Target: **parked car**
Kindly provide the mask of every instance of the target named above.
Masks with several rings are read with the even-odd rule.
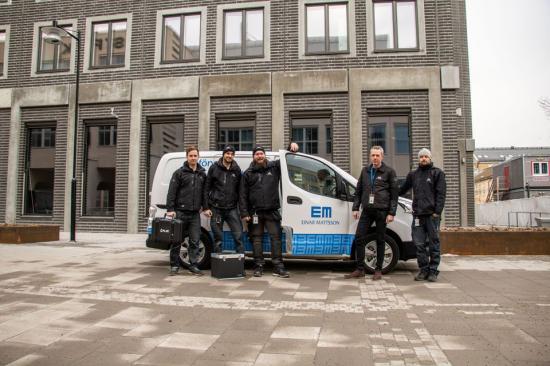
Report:
[[[354,237],[358,221],[352,218],[352,207],[357,179],[334,164],[320,157],[281,150],[277,152],[266,152],[269,160],[281,160],[281,181],[279,193],[281,205],[283,254],[285,258],[303,258],[352,260],[355,256]],[[399,260],[407,260],[416,257],[416,251],[411,238],[412,213],[410,200],[399,198],[398,210],[394,221],[388,225],[385,239],[386,243],[385,256],[382,272],[386,273],[392,270]],[[185,152],[165,154],[160,161],[154,177],[150,199],[147,247],[168,250],[169,246],[152,241],[152,222],[154,217],[163,217],[166,211],[166,195],[173,172],[183,164],[186,158]],[[201,215],[202,231],[200,245],[199,266],[206,269],[209,265],[213,242],[209,220],[205,215]],[[376,235],[371,227],[366,248],[366,271],[374,272],[376,257]],[[199,162],[206,170],[223,155],[220,151],[201,151]],[[252,160],[252,152],[236,152],[235,159],[243,171],[247,169]],[[233,248],[233,240],[228,227],[224,227],[224,250]],[[243,237],[247,255],[252,254],[252,246],[247,234]],[[187,239],[184,239],[181,255],[183,261],[187,263]],[[264,238],[264,252],[271,251],[267,233]]]

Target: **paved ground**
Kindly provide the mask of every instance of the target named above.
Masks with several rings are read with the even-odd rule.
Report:
[[[419,283],[411,280],[416,267],[414,262],[402,263],[397,270],[380,281],[343,279],[343,274],[352,269],[351,265],[337,262],[296,261],[288,264],[293,277],[284,279],[267,276],[242,280],[219,281],[208,276],[196,277],[187,274],[168,277],[167,253],[144,248],[144,235],[79,234],[80,244],[54,243],[0,246],[0,365],[116,365],[120,364],[157,365],[435,365],[550,365],[550,257],[476,257],[444,256],[439,283]]]

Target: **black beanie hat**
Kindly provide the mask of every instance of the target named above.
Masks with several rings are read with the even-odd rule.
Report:
[[[226,145],[223,150],[223,154],[228,153],[226,152],[231,152],[235,153],[235,151],[234,147],[230,145]]]
[[[257,151],[261,151],[264,152],[265,155],[265,150],[264,148],[260,146],[256,146],[253,150],[252,153],[253,151],[253,157]]]

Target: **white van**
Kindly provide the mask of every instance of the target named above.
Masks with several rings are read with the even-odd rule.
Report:
[[[353,259],[355,254],[354,245],[355,232],[358,221],[352,218],[352,206],[357,180],[349,174],[332,163],[320,157],[281,150],[266,153],[268,160],[281,160],[281,182],[279,194],[281,204],[283,257],[289,258],[342,259],[348,260]],[[416,251],[411,238],[412,213],[410,200],[400,198],[395,221],[389,224],[386,233],[386,246],[383,273],[391,271],[399,259],[406,260],[416,257]],[[168,246],[151,241],[152,222],[154,217],[163,217],[166,211],[166,198],[169,185],[173,172],[181,166],[187,158],[185,152],[165,154],[160,161],[154,177],[150,199],[151,205],[149,211],[147,247],[168,250]],[[205,215],[201,215],[202,232],[200,243],[199,267],[204,268],[209,266],[211,249],[213,244],[209,220]],[[368,237],[365,262],[367,271],[373,272],[376,259],[376,238],[373,226]],[[221,151],[200,152],[199,164],[208,171],[209,167],[223,155]],[[235,159],[244,173],[252,161],[252,152],[245,151],[235,153]],[[224,226],[223,250],[230,250],[234,248],[229,228]],[[182,260],[188,263],[187,252],[187,239],[184,240],[181,253]],[[247,254],[251,254],[252,246],[245,232],[243,240]],[[264,239],[264,252],[268,253],[270,249],[269,239],[266,232]]]

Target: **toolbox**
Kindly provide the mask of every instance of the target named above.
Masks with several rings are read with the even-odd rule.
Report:
[[[243,278],[245,257],[244,258],[244,254],[223,254],[213,253],[211,256],[211,276],[220,279]]]

